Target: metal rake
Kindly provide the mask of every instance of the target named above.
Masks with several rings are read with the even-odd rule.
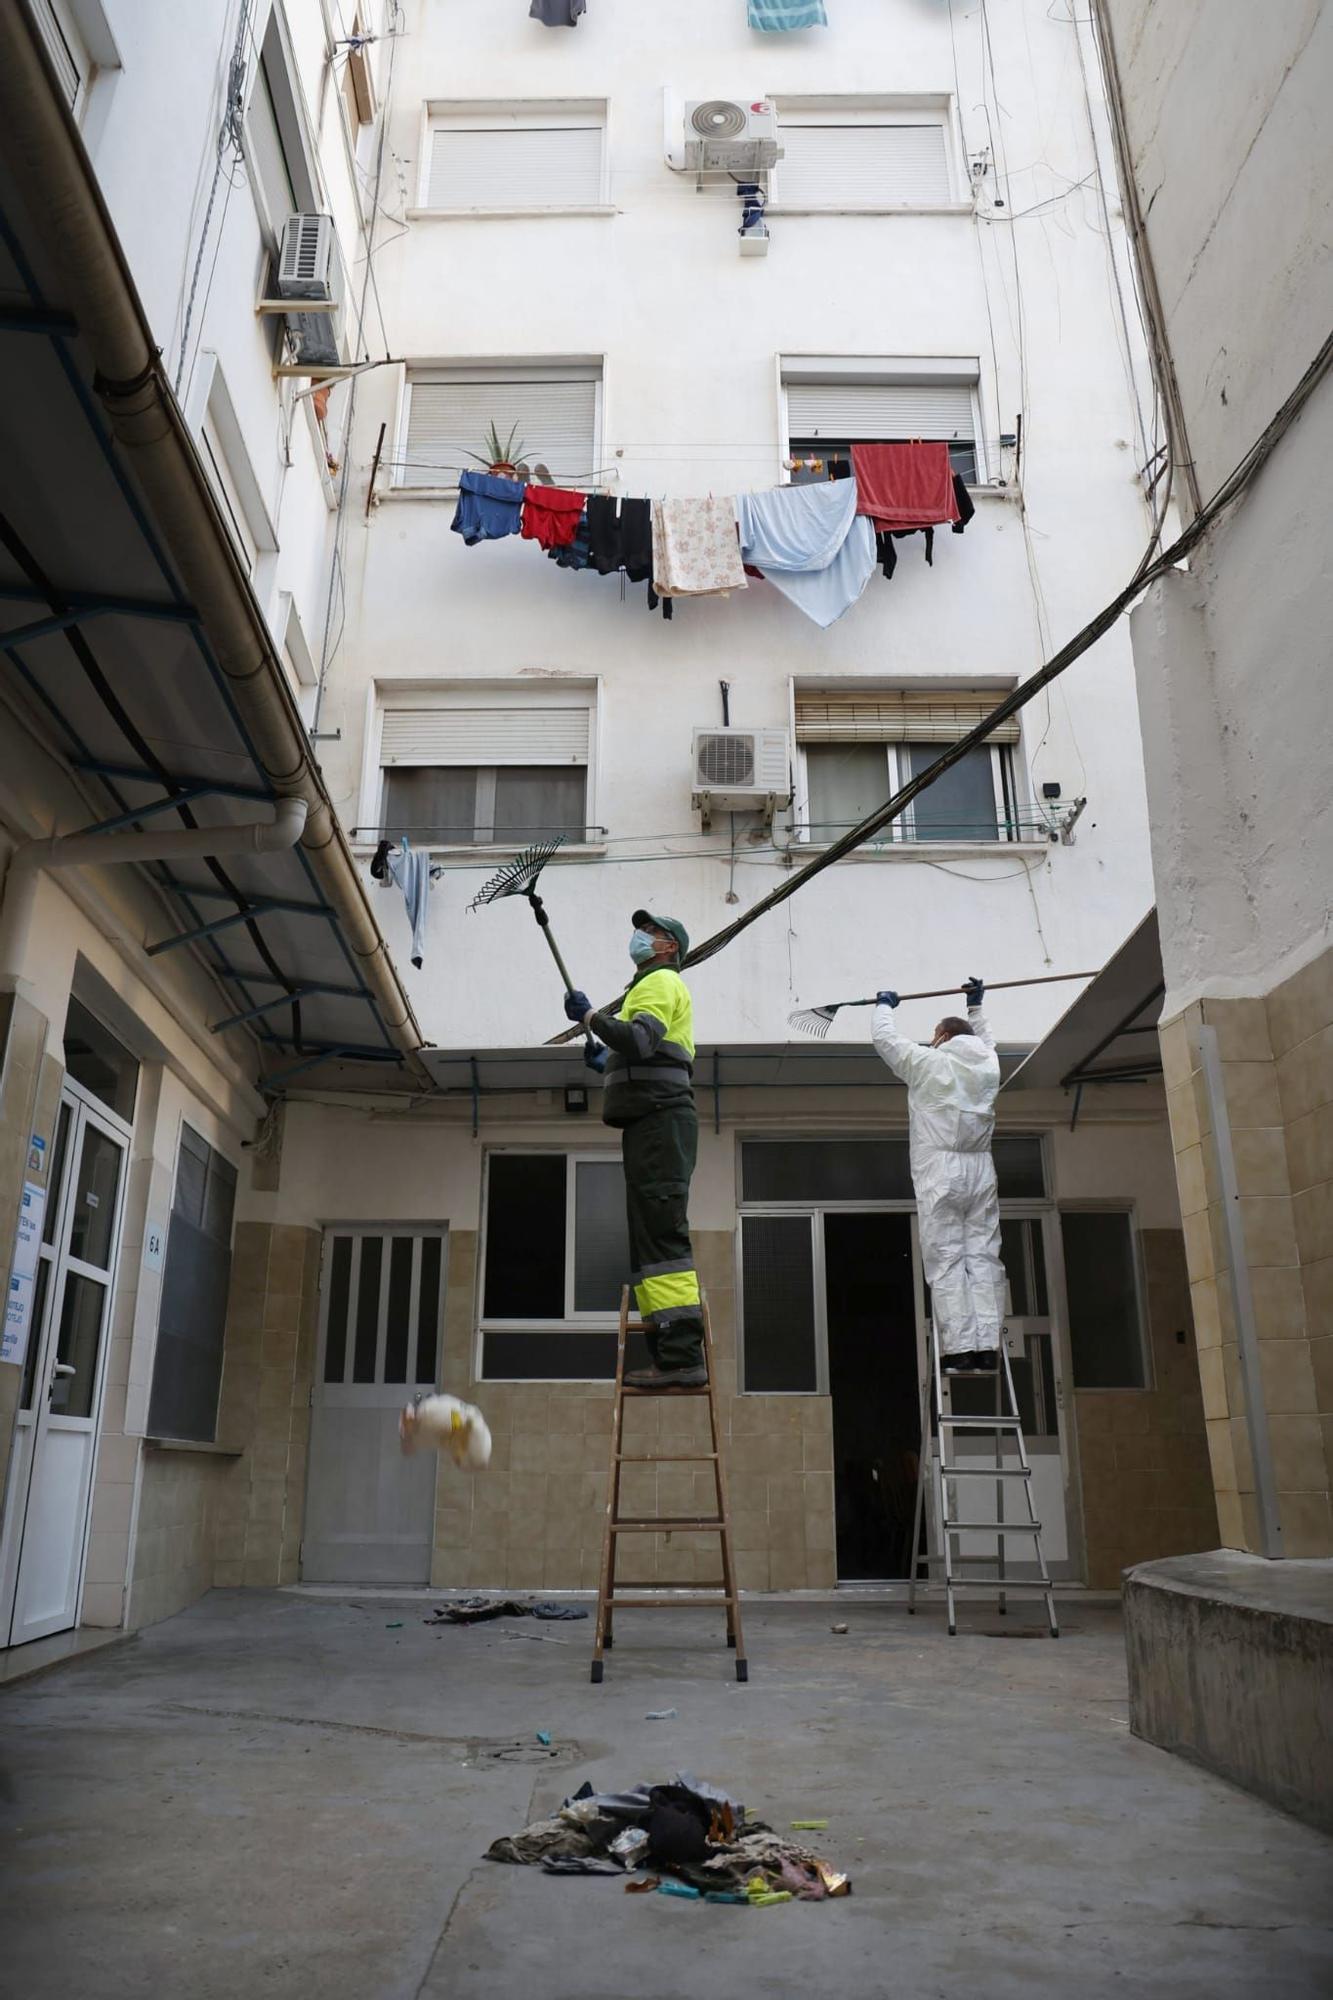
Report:
[[[469,913],[507,897],[522,896],[528,903],[560,973],[566,993],[574,989],[574,983],[553,935],[543,901],[536,891],[536,885],[544,868],[562,845],[563,834],[528,847],[502,868],[482,887],[469,906]],[[592,1049],[594,1039],[589,1035],[585,1037],[585,1048]]]
[[[789,1026],[819,1039],[826,1037],[839,1010],[877,1005],[875,997],[822,1004],[812,1008],[797,1010],[788,1015]],[[1097,975],[1091,973],[1078,972],[1055,975],[1045,975],[1028,979],[987,982],[986,992],[1080,979],[1089,980]],[[900,1002],[928,998],[951,998],[967,989],[962,986],[951,988],[900,994]]]

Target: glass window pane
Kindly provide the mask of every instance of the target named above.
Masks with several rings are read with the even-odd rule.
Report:
[[[361,1238],[361,1252],[355,1323],[352,1380],[357,1383],[373,1383],[376,1378],[376,1355],[378,1335],[383,1239],[376,1235]]]
[[[585,830],[586,798],[586,770],[582,767],[540,766],[536,767],[502,766],[495,770],[494,838],[499,844],[527,844],[561,832],[581,839]]]
[[[60,1105],[56,1138],[48,1183],[47,1203],[44,1220],[42,1241],[46,1244],[54,1243],[57,1224],[73,1109],[67,1101]]]
[[[816,1330],[814,1302],[812,1221],[808,1216],[742,1217],[745,1387],[746,1392],[814,1392],[816,1388]]]
[[[415,1244],[411,1237],[393,1237],[390,1242],[390,1263],[384,1375],[385,1383],[405,1383],[407,1378],[408,1346],[410,1326],[411,1276]]]
[[[329,1268],[324,1377],[325,1382],[340,1383],[344,1380],[352,1241],[348,1236],[338,1236],[333,1239],[329,1261]]]
[[[808,824],[811,838],[821,841],[834,839],[884,804],[892,792],[887,747],[875,744],[812,746],[805,752],[808,796]]]
[[[814,1202],[908,1200],[913,1198],[907,1139],[896,1140],[846,1140],[747,1142],[742,1147],[743,1198],[749,1202],[800,1201]]]
[[[566,1162],[563,1154],[530,1155],[493,1154],[488,1165],[487,1238],[483,1312],[486,1319],[563,1319],[565,1308]]]
[[[139,1065],[137,1060],[76,998],[70,998],[64,1034],[64,1055],[68,1074],[126,1122],[132,1121]]]
[[[230,1244],[237,1178],[235,1170],[220,1154],[210,1149],[208,1175],[205,1190],[202,1226],[208,1235],[222,1244]]]
[[[419,844],[431,842],[442,845],[473,844],[477,839],[476,816],[477,770],[472,767],[411,767],[386,771],[382,834],[394,840],[406,835]]]
[[[434,1385],[436,1380],[443,1240],[437,1236],[422,1239],[418,1311],[418,1331],[415,1375],[417,1384]]]
[[[992,752],[988,746],[976,746],[915,799],[912,810],[916,840],[951,840],[994,841],[998,839]],[[906,746],[909,776],[917,776],[935,762],[946,746],[933,744],[911,744]]]
[[[90,1124],[84,1130],[76,1172],[69,1242],[71,1255],[102,1270],[109,1266],[123,1148],[120,1144]]]
[[[618,1312],[622,1290],[630,1270],[623,1168],[619,1162],[584,1162],[575,1163],[575,1243],[574,1310],[578,1312]]]
[[[548,1332],[505,1330],[486,1332],[483,1341],[482,1379],[486,1381],[518,1380],[587,1381],[612,1381],[615,1373],[617,1335],[612,1331]],[[631,1333],[627,1342],[627,1369],[647,1367],[649,1355],[641,1333]]]
[[[24,1359],[20,1406],[24,1411],[32,1407],[35,1377],[52,1266],[50,1259],[40,1258],[35,1276],[32,1307],[28,1335],[28,1344]]]
[[[55,1375],[51,1388],[50,1408],[63,1416],[86,1418],[91,1415],[96,1383],[98,1357],[108,1290],[103,1284],[71,1271],[66,1276],[57,1351],[58,1363],[74,1367],[74,1375]]]
[[[1061,1215],[1070,1323],[1070,1343],[1075,1388],[1142,1388],[1146,1386],[1130,1217],[1127,1211],[1068,1211]]]
[[[148,1422],[150,1435],[204,1441],[215,1439],[222,1370],[231,1248],[177,1212],[171,1218],[162,1282]]]
[[[1010,1311],[1015,1317],[1029,1317],[1033,1312],[1027,1276],[1027,1264],[1025,1250],[1025,1239],[1029,1224],[1023,1220],[1010,1219],[1001,1222],[1001,1255],[1009,1285]]]
[[[999,1195],[1004,1199],[1018,1200],[1042,1197],[1045,1193],[1044,1165],[1041,1136],[1035,1134],[997,1133],[993,1139],[992,1154],[996,1170]]]

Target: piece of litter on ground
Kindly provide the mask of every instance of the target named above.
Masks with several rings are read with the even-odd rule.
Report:
[[[831,1626],[831,1632],[837,1635],[846,1635],[849,1630],[849,1626],[845,1623],[836,1623]]]
[[[805,1818],[803,1819],[795,1819],[790,1822],[791,1830],[827,1830],[830,1822],[825,1818]]]
[[[402,1629],[403,1621],[392,1621],[387,1623],[385,1629],[391,1630]]]
[[[658,1882],[658,1893],[685,1899],[702,1900],[702,1894],[700,1890],[686,1883],[667,1877]]]
[[[651,1721],[662,1721],[678,1718],[678,1709],[674,1708],[646,1712],[644,1719]]]
[[[549,1731],[539,1729],[536,1733],[536,1740],[544,1746],[550,1747],[551,1742],[551,1736]]]

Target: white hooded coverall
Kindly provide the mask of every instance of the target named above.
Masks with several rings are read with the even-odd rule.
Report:
[[[931,1291],[934,1325],[942,1355],[998,1348],[1006,1300],[1006,1279],[1001,1257],[998,1194],[991,1148],[1000,1071],[992,1035],[979,1008],[968,1010],[970,1031],[934,1049],[907,1039],[896,1029],[894,1009],[882,1004],[874,1012],[873,1040],[879,1055],[908,1086],[911,1169],[916,1197],[923,1273]]]

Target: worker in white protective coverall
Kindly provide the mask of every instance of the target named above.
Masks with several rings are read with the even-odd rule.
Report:
[[[968,1020],[950,1015],[939,1022],[930,1045],[908,1041],[895,1026],[896,991],[878,993],[872,1034],[878,1054],[908,1086],[911,1169],[917,1203],[922,1270],[931,1291],[932,1313],[943,1368],[947,1373],[995,1369],[1006,1300],[1006,1281],[1002,1258],[997,1184],[991,1149],[1000,1070],[993,1037],[981,1011],[984,983],[974,977],[965,984]]]

